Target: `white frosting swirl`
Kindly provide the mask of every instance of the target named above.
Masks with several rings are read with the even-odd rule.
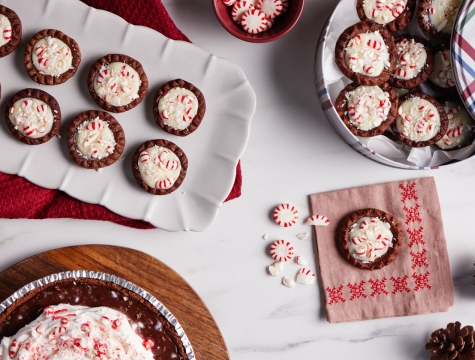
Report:
[[[9,110],[9,118],[11,122],[19,132],[28,137],[33,138],[41,138],[50,132],[53,124],[54,116],[50,107],[47,103],[35,98],[24,98],[15,102],[13,106]]]
[[[360,86],[353,91],[347,93],[346,96],[348,100],[348,117],[353,125],[360,130],[367,131],[377,127],[384,121],[386,120],[391,106],[388,93],[383,91],[379,86]]]
[[[11,39],[13,34],[12,32],[12,28],[10,20],[5,16],[1,14],[0,15],[0,47],[6,45]]]
[[[455,18],[462,2],[462,0],[433,0],[430,6],[429,11],[429,19],[432,24],[437,30],[438,32],[442,32],[451,34],[454,24]]]
[[[468,145],[468,142],[473,139],[474,122],[472,118],[463,106],[460,106],[451,101],[445,101],[444,108],[447,113],[449,123],[447,133],[435,144],[443,149],[451,149],[457,147],[462,147]]]
[[[3,337],[0,346],[0,359],[18,360],[29,359],[70,360],[103,359],[142,360],[153,360],[154,356],[151,350],[154,341],[150,339],[144,340],[134,331],[125,315],[115,310],[105,307],[90,308],[82,306],[74,306],[62,304],[45,308],[42,314],[34,321],[21,329],[13,337]]]
[[[349,41],[345,50],[345,61],[351,70],[357,73],[372,77],[379,76],[385,67],[389,67],[389,52],[383,38],[378,31],[359,34]]]
[[[363,217],[353,224],[349,236],[349,249],[353,257],[364,262],[372,262],[387,253],[389,247],[393,247],[393,235],[390,229],[390,224],[376,217]]]
[[[141,84],[140,76],[134,68],[127,64],[119,62],[114,62],[103,66],[102,66],[94,81],[94,88],[97,95],[106,102],[114,106],[124,106],[129,104],[136,99],[139,98],[138,92]]]
[[[184,88],[176,87],[171,89],[163,96],[161,98],[158,105],[158,110],[161,117],[165,124],[177,130],[182,130],[187,128],[197,113],[198,109],[198,100],[193,92]]]
[[[109,127],[109,123],[100,119],[98,116],[97,118],[85,121],[78,126],[76,131],[75,138],[76,147],[80,155],[89,159],[102,159],[108,156],[114,152],[115,146],[116,144],[113,132]]]
[[[397,129],[401,136],[413,141],[426,141],[434,137],[440,129],[440,116],[438,110],[433,104],[426,100],[418,97],[413,97],[403,102],[399,107],[396,122]]]
[[[147,185],[153,188],[162,189],[170,189],[176,181],[180,174],[181,168],[181,163],[177,155],[167,148],[158,146],[153,146],[144,151],[139,155],[138,164],[139,170],[142,178]]]
[[[32,60],[35,67],[41,74],[58,77],[72,68],[72,55],[71,50],[62,40],[48,36],[41,39],[33,46]]]
[[[406,7],[407,0],[364,0],[363,5],[363,9],[366,17],[371,20],[379,24],[383,25],[388,23],[394,20],[403,12]]]
[[[451,64],[450,50],[446,50],[437,52],[434,56],[434,64],[433,71],[429,78],[435,84],[443,88],[455,86],[455,80]]]
[[[397,56],[398,55],[395,69],[393,72],[393,76],[399,79],[408,80],[414,78],[421,70],[426,63],[427,53],[423,44],[417,42],[413,39],[404,39],[396,43]]]

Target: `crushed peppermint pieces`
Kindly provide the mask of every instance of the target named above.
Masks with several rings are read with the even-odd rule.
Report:
[[[305,225],[320,226],[328,226],[330,222],[330,220],[326,217],[322,215],[311,215],[313,216],[309,217],[305,223]]]

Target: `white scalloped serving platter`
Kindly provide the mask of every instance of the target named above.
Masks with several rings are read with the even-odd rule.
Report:
[[[23,37],[20,46],[10,55],[0,59],[0,78],[2,89],[0,108],[2,118],[8,99],[19,90],[30,87],[42,89],[55,97],[60,104],[62,115],[61,139],[55,138],[41,146],[27,146],[10,135],[4,120],[0,121],[0,171],[21,176],[42,187],[62,190],[74,197],[85,202],[101,204],[116,213],[131,218],[145,220],[162,229],[173,231],[189,230],[202,231],[211,225],[234,183],[236,165],[246,146],[250,131],[250,125],[256,102],[255,94],[243,72],[238,66],[224,59],[214,56],[187,42],[170,40],[152,29],[132,25],[112,13],[91,8],[77,0],[0,0],[0,4],[15,10],[23,23]],[[113,115],[124,128],[127,144],[121,159],[113,165],[98,171],[84,169],[75,164],[68,156],[65,134],[66,125],[80,112],[99,108],[88,94],[86,78],[90,67],[95,60],[109,53],[127,54],[141,62],[149,79],[149,93],[141,104],[128,112]],[[59,29],[77,41],[82,53],[82,62],[75,76],[64,84],[55,86],[42,86],[30,80],[23,66],[23,54],[26,43],[33,34],[45,28]],[[146,140],[160,138],[175,142],[186,154],[189,160],[189,168],[183,184],[174,193],[164,196],[154,196],[144,191],[137,184],[131,172],[131,159],[136,147]],[[154,93],[166,82],[179,77],[194,84],[203,92],[207,105],[206,115],[199,128],[189,136],[182,138],[171,135],[160,129],[153,120],[152,105]]]

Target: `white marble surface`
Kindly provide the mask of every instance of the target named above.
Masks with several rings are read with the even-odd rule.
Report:
[[[39,252],[70,245],[98,243],[126,246],[144,251],[158,258],[179,272],[202,297],[215,317],[223,333],[233,360],[341,359],[345,358],[398,360],[429,359],[429,353],[423,348],[432,330],[455,320],[475,325],[473,278],[475,257],[471,224],[475,201],[475,193],[472,189],[475,178],[475,157],[459,164],[435,171],[416,172],[390,168],[371,161],[358,154],[342,141],[327,121],[319,106],[313,83],[313,59],[318,36],[336,1],[307,0],[300,23],[285,37],[269,44],[250,44],[235,39],[222,28],[214,16],[210,0],[164,0],[165,4],[179,27],[197,45],[212,53],[232,60],[243,68],[257,93],[258,103],[248,147],[242,159],[244,177],[243,196],[224,205],[214,225],[204,233],[170,233],[158,230],[139,231],[103,222],[68,220],[0,220],[0,270]],[[308,195],[312,193],[361,185],[415,178],[423,176],[435,176],[441,202],[455,289],[455,306],[447,313],[339,324],[327,324],[320,285],[298,286],[290,290],[280,284],[280,278],[271,278],[264,269],[272,262],[266,251],[271,239],[282,238],[293,240],[298,253],[312,260],[315,253],[311,239],[299,241],[294,235],[310,229],[302,225],[287,229],[280,228],[270,219],[270,212],[277,203],[290,202],[298,206],[302,218],[308,215]],[[294,274],[300,266],[294,263],[285,267],[286,274]],[[264,232],[270,235],[268,242],[261,239]],[[315,271],[316,263],[311,260],[310,267]]]

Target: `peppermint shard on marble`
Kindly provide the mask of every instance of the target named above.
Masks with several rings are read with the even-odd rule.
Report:
[[[309,217],[305,223],[305,225],[322,226],[328,226],[330,222],[330,220],[326,217],[322,215],[311,215],[313,216]]]
[[[314,273],[310,270],[305,268],[301,268],[298,273],[297,276],[297,283],[304,284],[314,284],[316,281],[316,277]]]

